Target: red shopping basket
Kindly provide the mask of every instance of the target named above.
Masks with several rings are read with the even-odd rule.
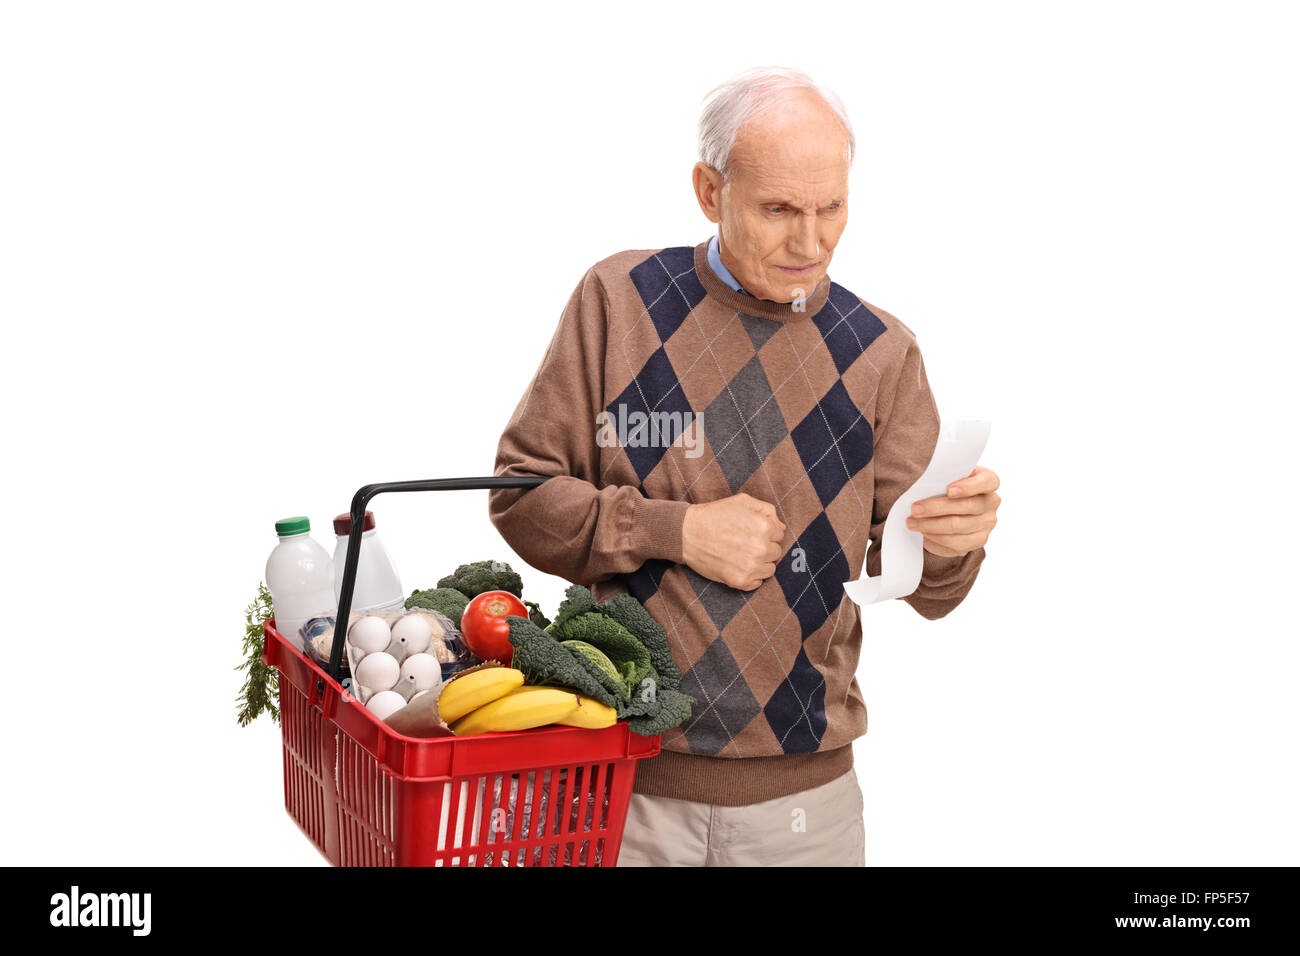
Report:
[[[267,621],[264,660],[278,669],[286,810],[317,848],[333,865],[522,866],[614,866],[618,856],[637,760],[659,753],[659,738],[632,734],[624,721],[599,730],[552,726],[522,732],[422,739],[397,734],[341,688],[342,649],[355,581],[361,535],[350,535],[330,665],[326,671],[303,655]],[[544,477],[487,477],[384,483],[361,487],[352,501],[352,527],[360,527],[368,500],[382,492],[535,487]]]

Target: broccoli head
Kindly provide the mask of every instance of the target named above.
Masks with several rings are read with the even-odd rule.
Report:
[[[522,578],[507,563],[496,561],[480,561],[458,566],[453,574],[444,577],[437,582],[437,587],[454,589],[470,599],[482,593],[495,590],[507,591],[517,596],[522,595]]]
[[[438,587],[438,588],[414,591],[404,604],[406,609],[420,608],[437,611],[458,626],[469,600],[464,594],[452,588]]]

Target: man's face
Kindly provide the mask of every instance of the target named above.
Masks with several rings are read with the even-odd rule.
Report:
[[[697,194],[711,221],[720,222],[720,257],[744,290],[757,297],[785,303],[809,295],[826,274],[835,247],[847,222],[848,174],[847,137],[836,115],[819,99],[802,91],[788,95],[786,101],[743,126],[732,152],[732,173],[726,182],[701,163],[696,179]],[[714,197],[711,210],[704,193]],[[707,189],[710,178],[715,189]]]

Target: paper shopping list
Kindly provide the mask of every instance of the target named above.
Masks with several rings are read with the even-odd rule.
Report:
[[[906,527],[914,502],[930,497],[946,495],[948,485],[955,481],[968,477],[978,462],[988,441],[991,422],[973,420],[958,422],[950,427],[942,427],[930,464],[912,486],[898,498],[888,514],[881,537],[881,574],[876,577],[865,576],[844,584],[844,590],[857,605],[863,606],[912,594],[920,583],[924,563],[923,535]]]

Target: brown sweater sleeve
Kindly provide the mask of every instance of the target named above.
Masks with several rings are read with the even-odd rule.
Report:
[[[548,349],[499,440],[495,466],[496,475],[547,475],[552,479],[531,490],[496,490],[489,494],[489,518],[512,549],[533,567],[585,586],[636,569],[650,558],[681,562],[681,528],[688,502],[645,498],[635,486],[622,485],[601,486],[600,449],[597,444],[597,414],[604,406],[604,372],[609,306],[605,291],[593,268],[585,274],[566,305]]]
[[[880,573],[880,541],[885,521],[895,502],[920,476],[928,465],[937,443],[940,429],[940,418],[925,372],[924,364],[916,339],[909,334],[909,342],[895,380],[882,383],[877,406],[874,457],[876,478],[869,550],[866,559],[867,573],[874,576]],[[945,616],[963,600],[971,588],[985,556],[984,547],[959,557],[944,557],[925,552],[921,582],[915,592],[903,599],[925,618],[933,620]]]

